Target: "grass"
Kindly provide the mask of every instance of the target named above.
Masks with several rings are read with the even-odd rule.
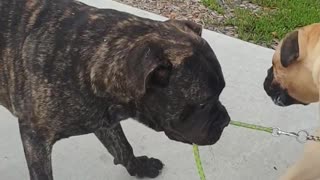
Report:
[[[206,6],[216,11],[220,14],[224,14],[224,9],[214,0],[202,0],[202,3]]]
[[[251,41],[258,44],[265,44],[269,47],[274,39],[280,39],[287,33],[298,27],[299,27],[317,22],[320,22],[320,0],[253,0],[249,1],[262,7],[261,11],[255,13],[247,9],[243,9],[236,7],[234,8],[235,18],[226,20],[226,25],[234,25],[238,27],[237,31],[239,38],[247,41]],[[216,2],[216,0],[203,0],[204,4],[211,8],[215,10],[216,6],[220,7]]]

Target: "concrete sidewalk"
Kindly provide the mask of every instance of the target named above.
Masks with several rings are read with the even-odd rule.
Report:
[[[203,36],[210,44],[214,50],[222,66],[227,85],[222,95],[222,100],[226,105],[233,119],[248,122],[260,124],[267,126],[277,126],[287,130],[296,131],[302,129],[312,130],[318,125],[317,118],[317,109],[315,105],[306,107],[300,106],[284,108],[276,107],[266,95],[263,90],[263,82],[267,69],[271,65],[272,50],[261,47],[209,31],[205,30]],[[288,165],[294,161],[302,150],[303,146],[291,138],[285,137],[275,138],[268,134],[229,126],[218,143],[211,147],[204,147],[200,149],[205,170],[208,180],[274,180],[285,170]],[[92,134],[67,139],[59,142],[54,146],[53,155],[53,168],[55,180],[132,180],[137,179],[129,176],[124,168],[120,166],[114,166],[110,155]],[[186,145],[168,140],[163,133],[157,133],[131,120],[123,122],[125,132],[137,155],[147,155],[161,159],[166,165],[158,180],[199,180],[194,162],[191,146]],[[0,180],[28,180],[27,168],[19,135],[17,121],[10,113],[2,108],[0,114]],[[103,8],[112,8],[132,13],[143,17],[161,20],[165,20],[165,18],[108,0],[81,0],[87,4]]]

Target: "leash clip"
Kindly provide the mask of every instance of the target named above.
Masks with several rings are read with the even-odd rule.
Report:
[[[273,127],[275,128],[272,128],[272,135],[276,137],[278,137],[282,135],[286,135],[287,136],[296,138],[296,140],[300,143],[306,143],[309,138],[309,133],[307,131],[303,130],[299,131],[298,133],[294,132],[288,132],[284,131],[277,127]]]

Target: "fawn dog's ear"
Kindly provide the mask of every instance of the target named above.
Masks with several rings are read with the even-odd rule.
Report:
[[[294,31],[286,36],[283,41],[281,46],[280,53],[280,60],[283,67],[287,67],[294,62],[298,60],[299,54],[299,50],[298,33],[299,33],[298,31]]]

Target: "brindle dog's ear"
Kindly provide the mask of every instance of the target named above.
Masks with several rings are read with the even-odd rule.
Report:
[[[298,35],[298,31],[295,31],[287,35],[283,41],[280,52],[280,60],[283,67],[287,67],[291,64],[298,59],[299,55],[299,48]]]
[[[176,26],[178,28],[186,32],[190,32],[190,30],[196,34],[200,36],[202,35],[202,27],[201,25],[191,21],[185,20],[167,20],[166,22]]]
[[[171,73],[172,65],[169,60],[165,57],[164,52],[159,42],[159,41],[148,39],[134,43],[129,50],[124,52],[125,56],[119,55],[115,55],[113,62],[101,60],[96,61],[92,66],[90,76],[92,88],[95,94],[99,96],[111,96],[122,102],[128,102],[132,100],[141,98],[146,92],[147,88],[158,87],[162,87],[168,84]]]
[[[169,61],[165,55],[163,50],[159,42],[154,42],[150,40],[145,40],[147,41],[138,42],[135,46],[130,52],[128,56],[127,64],[128,86],[132,91],[132,97],[139,98],[145,94],[148,88],[157,87],[164,87],[169,83],[169,79],[171,74],[172,65]]]

